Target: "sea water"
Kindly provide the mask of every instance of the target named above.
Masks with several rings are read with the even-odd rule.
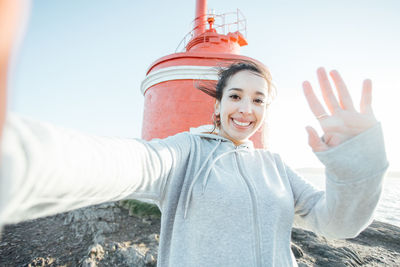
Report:
[[[375,212],[375,219],[379,221],[385,222],[400,227],[400,173],[396,172],[392,172],[394,173],[389,173],[385,176],[384,181],[383,191],[377,208]],[[325,189],[325,180],[323,170],[311,169],[298,169],[297,172],[316,187],[320,189]]]

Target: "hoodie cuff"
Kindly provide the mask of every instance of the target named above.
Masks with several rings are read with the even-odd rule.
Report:
[[[379,121],[376,125],[352,138],[335,147],[323,152],[314,152],[318,158],[326,167],[326,172],[330,174],[329,179],[337,182],[354,181],[374,176],[386,170],[389,165],[387,160],[381,124]]]

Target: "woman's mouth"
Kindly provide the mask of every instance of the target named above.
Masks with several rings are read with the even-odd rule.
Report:
[[[239,128],[247,128],[254,122],[249,121],[245,122],[241,122],[235,119],[231,118],[232,121],[235,126]]]

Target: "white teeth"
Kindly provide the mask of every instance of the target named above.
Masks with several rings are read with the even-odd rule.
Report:
[[[245,122],[245,123],[237,121],[238,120],[233,119],[234,123],[238,124],[240,126],[244,126],[242,127],[249,126],[251,122]]]

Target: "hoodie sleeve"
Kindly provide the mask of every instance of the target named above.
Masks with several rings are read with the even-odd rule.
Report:
[[[317,190],[286,166],[286,172],[292,187],[295,204],[295,224],[318,233],[330,239],[350,238],[356,236],[373,221],[373,213],[378,203],[382,189],[383,177],[388,166],[380,122],[373,127],[354,137],[340,145],[327,151],[314,153],[325,166],[326,182],[325,192]]]
[[[183,133],[164,139],[147,142],[139,139],[128,139],[93,136],[44,123],[22,118],[13,114],[9,114],[5,125],[1,147],[0,184],[0,223],[14,223],[24,220],[46,216],[104,202],[135,198],[142,199],[151,199],[158,203],[162,197],[166,185],[173,168],[184,161],[190,151],[190,141],[187,133]]]

